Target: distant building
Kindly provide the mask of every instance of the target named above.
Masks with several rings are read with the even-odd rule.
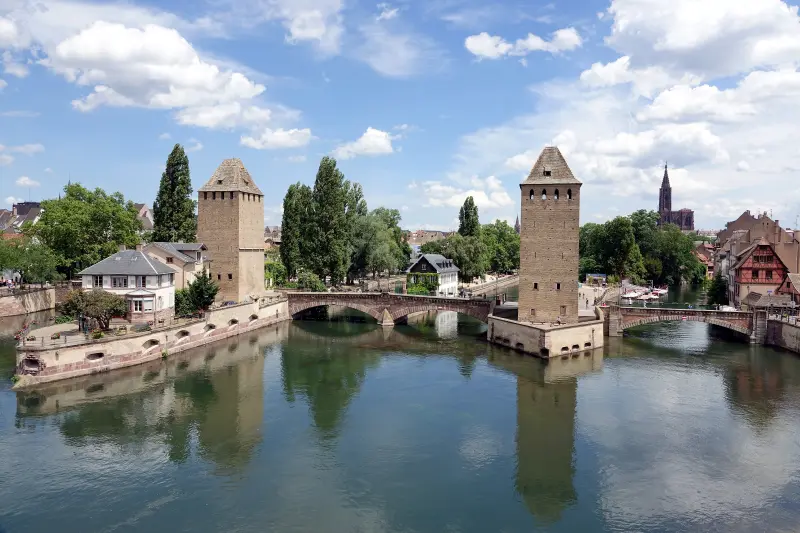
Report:
[[[517,216],[516,221],[514,227],[515,231],[519,236],[521,228],[519,218],[519,216]]]
[[[452,261],[439,254],[424,254],[419,256],[409,268],[407,273],[412,275],[410,281],[411,285],[417,283],[417,279],[413,274],[434,274],[438,275],[438,284],[437,294],[441,296],[456,296],[458,293],[458,275],[459,269]]]
[[[777,289],[776,294],[781,295],[787,295],[789,296],[795,307],[800,306],[800,274],[788,274],[779,288]]]
[[[137,219],[141,222],[143,231],[151,231],[154,226],[154,220],[152,212],[149,206],[143,203],[134,204],[137,211]]]
[[[210,179],[198,190],[198,215],[197,240],[206,246],[212,259],[211,273],[220,288],[217,300],[241,302],[259,297],[264,291],[264,196],[240,159],[227,159],[221,163]]]
[[[775,294],[789,273],[789,269],[777,254],[772,244],[763,237],[751,245],[736,256],[736,260],[731,267],[731,278],[735,281],[729,288],[729,300],[736,305],[746,305],[753,298],[748,299],[749,293],[756,293],[763,295]]]
[[[694,230],[694,211],[687,209],[681,209],[677,211],[672,211],[672,189],[669,181],[668,170],[666,164],[659,196],[659,204],[658,211],[660,218],[659,225],[673,224],[678,226],[683,231],[690,231]]]
[[[265,250],[280,246],[282,239],[282,230],[281,226],[266,226],[264,232],[264,246]]]
[[[6,209],[0,209],[0,232],[9,235],[19,234],[23,225],[27,222],[31,224],[37,223],[41,216],[42,211],[40,202],[21,202],[12,205],[12,209],[10,211]]]
[[[172,268],[176,273],[175,284],[176,289],[186,289],[206,268],[210,268],[210,262],[207,251],[207,247],[201,243],[186,243],[152,242],[143,247],[143,251],[153,258]]]
[[[714,275],[714,261],[713,263],[714,248],[711,244],[703,242],[704,243],[698,243],[693,251],[694,254],[705,267],[706,270],[705,275],[706,279],[712,279]]]
[[[122,246],[120,251],[77,273],[82,277],[82,289],[87,291],[99,289],[122,296],[126,300],[127,308],[126,320],[136,323],[156,322],[170,319],[174,316],[175,272],[169,266],[158,261],[143,252],[140,244],[135,250],[127,250]]]

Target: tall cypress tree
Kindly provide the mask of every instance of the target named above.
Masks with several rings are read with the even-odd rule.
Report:
[[[349,263],[348,230],[346,212],[348,185],[345,181],[344,176],[336,165],[336,160],[326,156],[321,161],[312,193],[313,225],[308,235],[313,239],[314,244],[311,268],[323,281],[326,275],[331,276],[331,284],[337,284],[345,278]]]
[[[458,233],[465,237],[478,237],[480,234],[480,225],[478,211],[477,207],[472,196],[468,196],[459,211],[459,226]]]
[[[192,190],[188,157],[180,144],[176,144],[168,158],[165,170],[162,175],[158,194],[153,207],[154,226],[153,233],[153,240],[167,242],[194,242],[196,238],[195,202],[192,197]]]
[[[289,277],[295,277],[300,269],[305,267],[310,253],[309,246],[309,235],[307,228],[311,221],[311,202],[312,192],[309,186],[299,183],[290,186],[283,201],[282,230],[282,240],[280,248],[280,257]]]

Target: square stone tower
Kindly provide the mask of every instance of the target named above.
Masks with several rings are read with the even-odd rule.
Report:
[[[578,273],[579,251],[580,195],[581,182],[575,178],[562,154],[557,147],[546,147],[540,155],[528,177],[521,185],[521,230],[519,304],[518,321],[534,323],[578,323]]]
[[[211,262],[212,277],[220,287],[216,300],[241,302],[248,296],[255,298],[264,293],[264,211],[263,194],[239,159],[226,159],[220,165],[211,178],[198,192],[198,219],[197,240],[207,246]]]

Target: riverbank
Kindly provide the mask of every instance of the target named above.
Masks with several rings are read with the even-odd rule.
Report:
[[[42,311],[54,309],[56,302],[56,293],[55,288],[38,288],[23,291],[21,290],[16,290],[12,293],[4,289],[0,296],[0,318],[21,316]]]
[[[57,342],[43,343],[39,346],[27,345],[18,346],[15,374],[19,377],[14,389],[27,388],[54,381],[105,372],[141,364],[204,345],[269,326],[289,319],[287,299],[282,299],[276,302],[268,303],[255,302],[220,308],[209,311],[205,318],[183,323],[156,331],[130,334],[62,345]]]

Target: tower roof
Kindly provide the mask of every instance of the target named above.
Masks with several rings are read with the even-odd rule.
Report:
[[[240,159],[234,158],[225,160],[221,163],[207,183],[200,188],[198,192],[218,192],[237,191],[256,194],[264,196],[254,181]]]
[[[547,146],[543,150],[533,167],[529,175],[523,184],[549,185],[550,184],[582,184],[579,180],[575,178],[566,161],[558,148],[554,146]]]
[[[668,167],[666,163],[665,162],[664,175],[662,181],[661,187],[664,188],[670,188],[670,185],[668,173]]]

